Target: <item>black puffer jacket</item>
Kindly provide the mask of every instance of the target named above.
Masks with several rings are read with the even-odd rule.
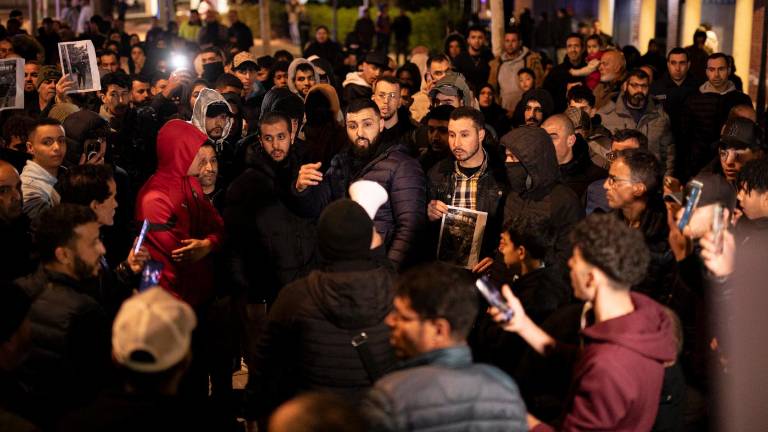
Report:
[[[333,158],[321,184],[307,189],[300,193],[296,191],[294,182],[291,189],[298,199],[297,204],[308,217],[318,217],[326,205],[337,199],[347,197],[349,185],[358,180],[368,180],[378,182],[389,194],[389,200],[380,207],[374,219],[374,226],[384,240],[389,260],[399,265],[407,260],[414,241],[426,220],[426,183],[424,174],[418,162],[407,154],[408,150],[404,145],[383,143],[377,155],[361,169],[353,172],[353,156],[349,148],[339,153]]]
[[[555,230],[554,256],[546,260],[556,266],[563,266],[572,252],[568,236],[572,226],[584,216],[584,211],[575,192],[561,182],[555,151],[550,138],[542,128],[524,126],[514,130],[503,137],[500,142],[515,155],[525,169],[530,180],[524,188],[518,191],[512,190],[507,197],[504,210],[504,222],[519,216],[533,215],[544,218],[552,223]]]
[[[248,418],[257,418],[266,414],[299,391],[312,390],[325,390],[334,392],[355,402],[372,384],[356,350],[351,344],[351,339],[364,331],[368,337],[367,346],[381,371],[389,370],[395,364],[394,353],[388,342],[390,329],[383,322],[391,308],[394,292],[393,284],[395,275],[389,266],[379,265],[374,260],[334,263],[322,271],[313,271],[310,275],[284,287],[270,311],[264,331],[259,342],[255,360],[257,367],[250,372],[246,393]]]
[[[223,216],[231,251],[230,274],[236,287],[247,290],[249,301],[253,303],[265,301],[269,304],[275,299],[280,287],[308,274],[315,264],[316,250],[316,235],[313,221],[302,217],[293,212],[286,204],[290,197],[289,186],[299,164],[295,148],[291,149],[285,163],[277,164],[258,146],[252,161],[252,166],[235,179],[228,189]]]
[[[488,158],[486,171],[479,179],[477,185],[477,211],[487,212],[488,216],[481,251],[481,257],[491,256],[497,246],[502,223],[504,199],[508,188],[502,158],[498,151],[488,147],[484,149]],[[428,172],[428,201],[439,200],[451,206],[456,186],[456,160],[451,156],[441,161]],[[435,232],[439,231],[440,221],[432,223]],[[431,252],[435,252],[434,248]]]
[[[111,367],[110,322],[104,310],[79,282],[65,275],[47,270],[40,266],[37,271],[15,282],[33,301],[29,314],[32,332],[32,349],[20,372],[21,379],[30,390],[32,397],[39,403],[38,418],[30,419],[43,426],[52,424],[64,412],[89,400],[108,384],[109,371]]]

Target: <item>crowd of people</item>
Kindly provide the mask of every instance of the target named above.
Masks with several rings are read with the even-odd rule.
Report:
[[[500,56],[491,54],[487,28],[476,26],[446,36],[444,47],[408,47],[408,37],[396,36],[396,56],[389,56],[389,17],[373,25],[380,49],[352,34],[353,46],[337,44],[321,25],[299,58],[284,50],[255,58],[251,31],[231,9],[226,27],[213,9],[164,28],[155,19],[144,40],[124,32],[124,17],[93,15],[82,0],[77,20],[45,18],[33,37],[23,31],[18,13],[2,27],[0,58],[24,58],[24,108],[0,113],[0,263],[0,429],[5,431],[200,430],[338,431],[523,430],[699,431],[714,428],[720,418],[717,384],[740,364],[731,362],[734,301],[744,292],[754,259],[765,251],[768,214],[768,165],[764,132],[727,54],[707,51],[705,30],[695,33],[693,46],[669,48],[666,58],[655,44],[641,57],[634,46],[620,49],[596,22],[554,40],[522,18],[505,31]],[[436,260],[443,225],[456,207],[485,215],[485,226],[472,248],[478,259],[466,268]],[[101,90],[74,94],[72,78],[60,73],[57,42],[89,38],[97,48]],[[244,392],[233,390],[232,374],[242,369],[249,374]],[[476,279],[499,291],[497,297],[481,297]],[[403,18],[390,26],[411,30]]]

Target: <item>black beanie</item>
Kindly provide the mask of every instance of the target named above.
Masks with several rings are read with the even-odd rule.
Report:
[[[27,315],[31,305],[31,301],[19,288],[14,285],[6,284],[0,285],[0,343],[5,342],[11,338],[19,328]]]
[[[318,245],[321,256],[328,261],[344,261],[364,259],[369,258],[373,231],[373,223],[363,207],[349,199],[340,199],[328,205],[321,214],[317,225]]]

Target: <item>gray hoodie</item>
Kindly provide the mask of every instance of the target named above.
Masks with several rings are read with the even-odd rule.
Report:
[[[200,93],[194,104],[191,122],[194,126],[207,135],[205,124],[205,119],[208,108],[212,103],[225,103],[230,112],[232,112],[232,108],[223,96],[218,92],[208,88],[203,88]],[[232,117],[229,117],[223,129],[222,138],[214,142],[215,145],[218,151],[221,144],[229,134],[233,123]]]
[[[53,176],[37,163],[31,160],[28,160],[20,176],[23,199],[23,211],[32,220],[37,219],[43,211],[60,203],[60,197],[54,187],[57,182],[57,178]]]
[[[295,94],[299,95],[303,100],[303,96],[296,88],[294,82],[296,71],[299,65],[305,63],[309,65],[313,68],[314,72],[315,83],[319,83],[319,74],[315,65],[306,59],[302,58],[295,58],[290,64],[288,70],[288,78],[287,85],[290,90]]]

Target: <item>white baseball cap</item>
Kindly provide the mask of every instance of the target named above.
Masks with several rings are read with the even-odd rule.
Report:
[[[196,317],[192,308],[184,302],[174,297],[159,286],[155,286],[126,300],[122,305],[114,321],[112,336],[113,355],[117,362],[133,371],[150,373],[164,371],[174,366],[186,357],[190,349],[192,332],[196,325]]]

